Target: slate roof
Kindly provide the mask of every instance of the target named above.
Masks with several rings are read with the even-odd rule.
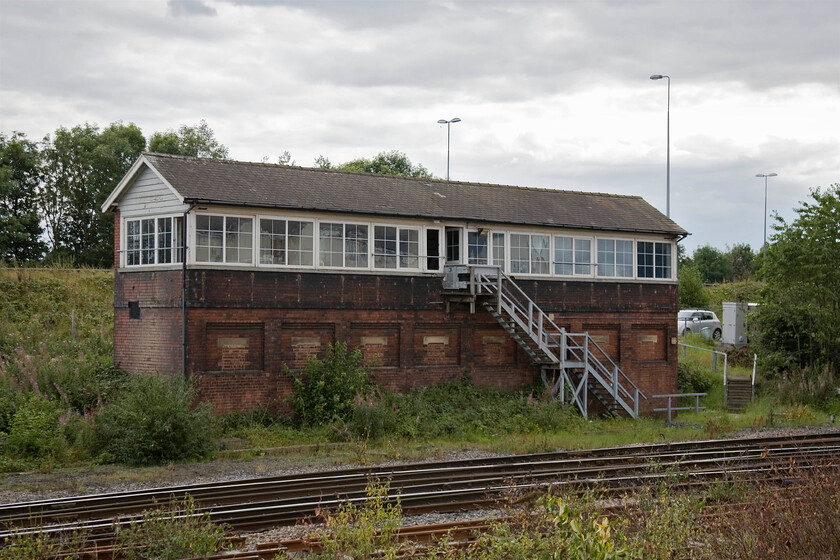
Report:
[[[603,230],[687,235],[686,231],[638,196],[629,196],[473,183],[454,182],[267,164],[153,154],[143,154],[145,158],[187,202],[383,215]]]

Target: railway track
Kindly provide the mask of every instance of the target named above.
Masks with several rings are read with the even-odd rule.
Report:
[[[190,495],[198,507],[197,514],[208,512],[214,522],[229,524],[236,531],[256,530],[295,522],[344,503],[363,503],[366,498],[365,489],[373,479],[389,485],[392,497],[398,496],[404,512],[411,514],[432,511],[454,511],[493,506],[506,494],[541,491],[551,486],[574,488],[595,484],[619,494],[634,486],[678,475],[683,485],[701,485],[715,479],[741,475],[757,478],[794,478],[799,470],[840,461],[840,432],[832,434],[645,445],[581,451],[572,451],[372,468],[358,468],[291,476],[269,477],[199,485],[189,485],[119,493],[70,497],[0,505],[0,541],[15,532],[38,531],[49,533],[84,531],[93,540],[108,541],[118,526],[141,520],[143,511]]]

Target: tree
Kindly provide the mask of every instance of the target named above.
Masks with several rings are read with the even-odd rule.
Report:
[[[710,298],[701,278],[700,273],[696,267],[691,265],[684,265],[679,268],[679,283],[678,287],[679,299],[679,305],[681,309],[703,309],[708,308],[710,302]]]
[[[729,250],[729,262],[731,263],[732,279],[740,281],[751,279],[755,270],[755,265],[757,261],[753,252],[749,244],[737,244]]]
[[[171,129],[165,132],[155,132],[149,140],[149,151],[160,153],[214,159],[224,159],[228,157],[228,148],[222,144],[216,139],[213,131],[203,118],[197,126],[181,125],[177,133]]]
[[[413,165],[405,154],[396,150],[388,152],[381,152],[372,159],[361,158],[333,166],[327,157],[320,156],[315,160],[316,166],[326,169],[333,169],[347,171],[424,178],[435,178],[422,164]]]
[[[763,353],[771,358],[771,365],[779,369],[795,367],[800,369],[808,366],[836,368],[840,360],[840,235],[840,184],[834,184],[823,192],[818,188],[811,191],[811,201],[802,202],[796,210],[798,216],[790,225],[777,215],[773,236],[765,254],[765,262],[760,272],[766,281],[756,319],[760,334],[759,341]]]
[[[27,139],[23,133],[13,132],[10,138],[0,133],[0,260],[23,262],[42,258],[46,246],[40,238],[43,231],[38,213],[37,200],[38,188],[41,182],[41,154],[37,144]]]
[[[143,150],[146,144],[142,131],[132,123],[115,122],[100,132],[98,126],[89,124],[78,125],[69,130],[63,127],[57,129],[52,141],[48,135],[43,142],[44,180],[39,195],[39,202],[47,228],[52,258],[66,258],[77,265],[100,266],[111,266],[113,262],[113,217],[100,211],[101,205]]]
[[[693,259],[693,263],[697,268],[704,283],[718,283],[732,279],[732,267],[727,254],[723,253],[717,249],[707,245],[694,250]]]

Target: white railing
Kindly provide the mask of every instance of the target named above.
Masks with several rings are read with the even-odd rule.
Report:
[[[472,296],[487,295],[496,297],[495,307],[498,315],[507,314],[537,345],[547,362],[561,369],[565,373],[566,368],[576,367],[583,369],[583,376],[577,389],[572,384],[576,399],[588,381],[587,376],[591,375],[633,418],[638,416],[640,398],[647,398],[597,343],[586,333],[568,333],[557,325],[520,287],[497,266],[470,266],[470,292]],[[602,362],[592,350],[597,350],[607,363]],[[586,401],[578,401],[579,407],[586,408]]]

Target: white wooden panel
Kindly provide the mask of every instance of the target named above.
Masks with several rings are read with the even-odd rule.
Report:
[[[151,169],[145,168],[137,177],[122,196],[118,204],[120,210],[123,216],[128,215],[158,213],[180,213],[187,210],[188,206],[181,203],[175,195],[157,176]]]

